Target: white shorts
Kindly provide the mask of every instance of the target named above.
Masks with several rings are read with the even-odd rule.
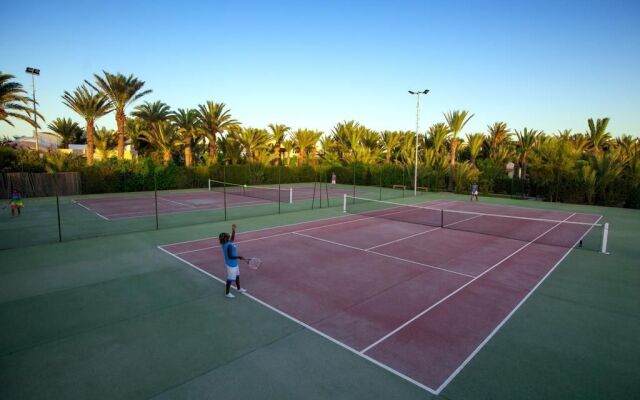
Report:
[[[230,281],[235,281],[236,279],[239,275],[239,268],[238,266],[234,267],[231,267],[225,264],[226,268],[227,280]]]
[[[478,194],[478,191],[475,191],[470,194],[473,195],[478,196],[479,192]]]

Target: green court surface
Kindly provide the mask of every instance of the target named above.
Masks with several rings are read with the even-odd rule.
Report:
[[[175,398],[248,399],[423,399],[427,398],[466,399],[616,399],[639,398],[640,387],[640,211],[482,197],[481,202],[601,214],[610,225],[609,255],[574,249],[437,397],[244,296],[224,299],[223,285],[156,248],[160,245],[215,236],[234,222],[244,231],[342,215],[340,207],[335,207],[204,223],[191,219],[153,231],[155,220],[128,221],[131,232],[114,234],[106,229],[107,223],[75,208],[78,237],[97,236],[56,243],[57,220],[44,211],[31,234],[27,207],[20,225],[2,221],[3,234],[27,238],[53,237],[52,243],[0,250],[0,399],[108,399]],[[463,200],[468,197],[441,193],[421,195],[420,201],[445,198]],[[336,282],[336,290],[349,290],[348,282]],[[105,226],[98,236],[96,226]]]

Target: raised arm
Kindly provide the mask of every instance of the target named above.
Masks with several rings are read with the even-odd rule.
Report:
[[[235,238],[236,228],[237,228],[236,224],[232,224],[232,233],[230,238],[230,242],[231,241],[233,242]]]

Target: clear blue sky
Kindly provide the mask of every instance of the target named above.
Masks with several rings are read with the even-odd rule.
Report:
[[[23,72],[27,65],[43,70],[35,85],[41,111],[48,121],[60,116],[82,121],[59,101],[64,90],[71,90],[100,70],[136,74],[154,91],[145,100],[162,100],[174,108],[194,107],[207,100],[227,103],[233,115],[246,126],[264,127],[271,122],[328,131],[338,122],[353,119],[373,129],[415,130],[415,100],[406,90],[428,88],[432,91],[422,102],[421,128],[442,120],[442,112],[452,109],[466,109],[476,113],[465,132],[484,131],[487,124],[502,120],[514,128],[530,127],[553,133],[560,129],[586,130],[586,118],[611,117],[610,132],[640,135],[640,2],[636,1],[420,1],[324,1],[270,2],[248,1],[200,2],[118,1],[12,2],[0,28],[0,70],[14,75],[31,92],[30,77]],[[18,122],[15,129],[1,123],[0,136],[31,133],[29,126]],[[98,126],[115,127],[113,115],[98,120]]]

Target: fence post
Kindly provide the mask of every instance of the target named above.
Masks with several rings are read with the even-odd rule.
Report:
[[[157,187],[157,173],[154,167],[154,196],[155,208],[155,212],[156,230],[160,229],[159,228],[158,209]]]
[[[278,214],[282,213],[281,212],[281,167],[278,167]]]
[[[61,223],[61,215],[60,211],[59,194],[60,190],[57,175],[54,176],[54,177],[56,185],[56,198],[57,214],[58,230],[59,238],[59,242],[62,242]]]
[[[321,210],[322,206],[322,178],[320,173],[318,173],[317,178],[317,179],[319,183],[319,207]]]
[[[227,216],[226,187],[226,163],[223,167],[223,200],[224,216],[224,220],[227,221]]]
[[[353,167],[353,201],[355,204],[356,188],[356,167],[354,162]]]
[[[343,195],[343,212],[346,213],[347,207],[347,196],[345,192]]]

